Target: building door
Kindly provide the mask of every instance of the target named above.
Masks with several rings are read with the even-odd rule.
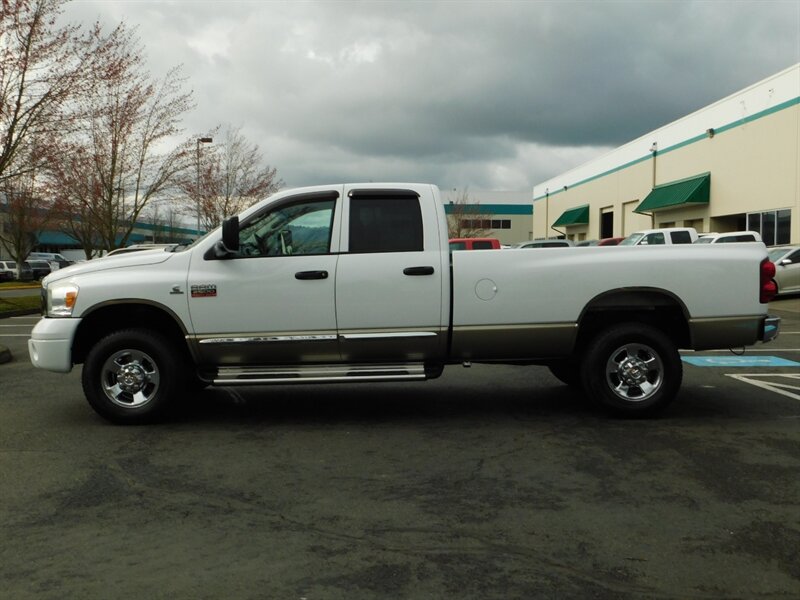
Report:
[[[614,217],[613,208],[603,208],[601,211],[600,234],[600,239],[614,237]]]

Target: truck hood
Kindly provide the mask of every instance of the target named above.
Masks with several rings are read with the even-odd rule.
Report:
[[[55,271],[43,279],[42,283],[45,287],[55,282],[82,274],[122,268],[144,266],[162,263],[171,257],[172,253],[160,249],[156,250],[147,250],[114,256],[99,258],[69,266]]]

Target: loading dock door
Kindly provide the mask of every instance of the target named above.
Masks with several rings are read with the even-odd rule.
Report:
[[[612,206],[607,208],[602,208],[601,211],[600,234],[600,239],[614,237],[614,215]]]

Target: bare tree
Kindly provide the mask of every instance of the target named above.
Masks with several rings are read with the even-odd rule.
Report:
[[[278,178],[276,169],[266,164],[258,145],[249,142],[239,128],[219,127],[212,132],[214,143],[204,148],[202,156],[198,153],[194,172],[185,171],[180,187],[190,199],[190,205],[186,209],[194,215],[199,210],[201,226],[208,230],[215,228],[226,218],[239,213],[259,200],[279,190],[284,182]]]
[[[32,159],[44,158],[44,154],[29,154],[24,161],[20,157],[27,145],[43,146],[62,136],[73,123],[64,113],[64,106],[70,99],[86,91],[88,84],[87,75],[93,71],[96,58],[110,41],[106,37],[94,34],[82,34],[78,25],[57,26],[56,22],[65,0],[2,0],[0,7],[0,180],[36,171],[42,163]]]
[[[38,241],[38,237],[47,226],[50,221],[52,214],[46,201],[42,195],[38,194],[33,177],[20,177],[12,179],[7,179],[0,182],[0,208],[6,215],[6,221],[4,231],[0,237],[0,243],[16,262],[20,263],[25,260]]]
[[[451,198],[446,208],[448,225],[448,234],[450,238],[462,238],[485,237],[491,229],[491,216],[481,211],[480,203],[471,199],[467,188],[460,192],[454,192],[455,196]]]
[[[161,80],[153,80],[144,68],[143,52],[139,40],[121,23],[110,36],[114,44],[106,44],[96,61],[97,65],[91,77],[91,90],[78,99],[76,106],[80,127],[72,137],[72,155],[78,163],[76,172],[68,173],[59,168],[54,169],[53,183],[63,212],[80,216],[82,229],[91,234],[96,241],[92,244],[106,250],[126,245],[138,217],[151,200],[166,192],[180,173],[192,165],[190,148],[187,143],[164,151],[160,148],[180,133],[180,119],[192,106],[191,93],[183,90],[185,80],[178,68],[170,69]],[[103,33],[97,28],[93,34],[100,39]],[[73,223],[67,226],[73,229],[77,226]]]
[[[49,191],[57,198],[53,207],[55,227],[77,241],[83,250],[87,261],[98,254],[101,246],[94,224],[96,214],[102,213],[101,204],[101,194],[96,180],[85,175],[94,169],[93,159],[85,147],[75,145],[66,147],[60,158],[51,161],[48,171],[50,182]]]

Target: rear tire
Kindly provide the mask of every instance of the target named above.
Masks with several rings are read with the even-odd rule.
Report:
[[[587,395],[606,409],[615,414],[628,417],[640,417],[652,415],[663,409],[674,400],[682,382],[682,363],[675,343],[663,332],[647,324],[632,322],[614,326],[596,336],[588,346],[581,365],[581,380]]]
[[[128,329],[115,332],[101,339],[88,353],[83,369],[82,380],[85,396],[95,411],[109,421],[120,424],[135,424],[152,422],[163,416],[180,394],[186,378],[182,354],[164,335],[144,329]]]

